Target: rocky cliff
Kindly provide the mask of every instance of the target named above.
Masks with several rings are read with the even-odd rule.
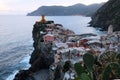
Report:
[[[35,26],[34,24],[33,32],[31,33],[33,33],[33,37],[34,43],[33,42],[34,50],[31,56],[30,63],[32,65],[30,69],[32,72],[39,71],[41,69],[48,69],[51,64],[53,63],[54,59],[53,58],[54,56],[52,54],[52,44],[50,43],[44,43],[43,38],[44,35],[46,35],[41,33],[41,32],[45,32],[45,28],[47,23],[49,23],[54,22],[52,21],[50,22],[45,22],[44,24],[42,23],[41,25],[41,22],[36,22]]]
[[[99,9],[97,11],[92,17],[92,19],[90,23],[91,25],[92,26],[101,28],[103,30],[107,30],[107,29],[110,24],[113,25],[113,29],[116,30],[120,30],[120,0],[110,0]]]
[[[48,24],[55,23],[52,21],[48,21],[42,20],[40,21],[35,23],[33,29],[32,33],[33,35],[33,39],[34,43],[33,44],[34,50],[31,56],[30,62],[28,62],[32,65],[31,66],[28,70],[23,70],[19,71],[19,73],[15,76],[14,80],[35,80],[33,76],[34,73],[43,69],[49,69],[49,67],[54,61],[54,56],[52,52],[52,43],[44,43],[43,36],[46,34],[45,29],[46,25]]]

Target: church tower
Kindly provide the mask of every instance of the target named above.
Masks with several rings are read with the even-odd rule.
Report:
[[[40,22],[46,22],[45,17],[46,16],[42,15],[42,18]]]
[[[113,26],[111,24],[108,28],[108,34],[112,34],[113,32]]]

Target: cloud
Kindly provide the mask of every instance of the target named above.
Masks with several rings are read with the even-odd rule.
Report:
[[[0,3],[0,14],[4,14],[2,13],[7,14],[7,13],[10,14],[10,13],[13,14],[22,14],[23,13],[24,14],[35,9],[36,5],[34,8],[35,3],[34,5],[34,0],[2,0]]]

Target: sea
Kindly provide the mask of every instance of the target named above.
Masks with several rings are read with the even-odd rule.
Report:
[[[16,73],[20,70],[24,69],[28,69],[30,66],[29,62],[30,56],[33,50],[34,50],[33,45],[32,32],[33,26],[37,20],[38,21],[41,20],[41,16],[34,16],[16,15],[0,15],[0,80],[13,80],[14,77]],[[46,16],[46,20],[53,20],[55,23],[62,24],[64,28],[72,30],[77,34],[92,33],[94,33],[98,35],[99,36],[103,34],[105,33],[100,31],[98,31],[100,30],[92,27],[87,27],[89,26],[88,22],[89,23],[91,19],[90,17],[80,16]]]

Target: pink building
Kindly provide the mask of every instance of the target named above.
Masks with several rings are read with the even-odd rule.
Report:
[[[67,42],[68,47],[70,48],[74,46],[74,43],[72,42]]]
[[[55,39],[54,35],[50,34],[46,34],[44,37],[44,41],[47,42],[53,42]]]

